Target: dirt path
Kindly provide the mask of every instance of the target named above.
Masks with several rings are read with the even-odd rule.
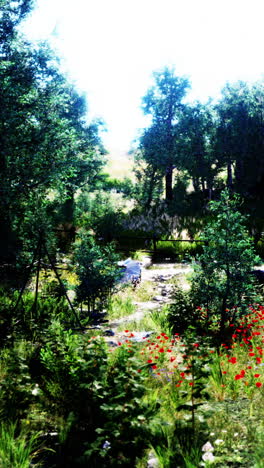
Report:
[[[115,344],[122,339],[123,332],[118,332],[118,327],[132,321],[140,322],[145,315],[155,310],[159,310],[166,304],[171,303],[171,294],[174,286],[171,283],[172,278],[177,277],[180,284],[183,289],[188,289],[188,284],[186,280],[186,275],[192,272],[192,266],[178,263],[162,263],[150,264],[149,260],[145,259],[142,263],[142,268],[141,287],[146,283],[151,283],[153,286],[153,297],[147,301],[134,301],[134,305],[136,306],[136,312],[127,316],[117,319],[115,319],[108,323],[107,328],[109,336],[105,339],[113,344]],[[139,342],[143,337],[145,332],[133,332],[138,340]]]

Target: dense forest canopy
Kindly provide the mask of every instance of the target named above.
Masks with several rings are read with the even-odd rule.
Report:
[[[212,198],[212,191],[225,185],[239,193],[245,198],[260,203],[263,199],[263,83],[259,82],[252,85],[242,82],[226,85],[222,92],[221,99],[216,103],[209,101],[206,105],[198,102],[191,104],[181,101],[186,94],[188,83],[186,79],[178,77],[173,69],[166,68],[154,74],[155,84],[148,92],[143,99],[143,107],[145,111],[152,114],[152,123],[141,135],[137,158],[145,162],[144,168],[145,174],[143,178],[146,188],[145,203],[148,208],[155,193],[155,188],[161,179],[165,176],[165,198],[168,203],[178,196],[173,193],[173,182],[172,173],[177,169],[177,180],[187,174],[195,194],[201,193],[208,198]],[[174,91],[181,82],[181,93],[176,96]]]

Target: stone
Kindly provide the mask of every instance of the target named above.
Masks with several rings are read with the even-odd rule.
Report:
[[[153,298],[153,302],[154,301],[160,302],[164,300],[164,298],[160,295],[156,296]]]
[[[105,330],[104,332],[104,336],[114,336],[115,334],[113,330]]]

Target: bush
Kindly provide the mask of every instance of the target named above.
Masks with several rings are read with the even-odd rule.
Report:
[[[167,318],[170,325],[173,333],[177,333],[182,334],[190,327],[198,327],[198,323],[199,315],[192,302],[191,295],[189,291],[183,291],[179,286],[175,285],[172,299],[172,303],[169,305],[169,310]]]
[[[102,247],[95,243],[94,239],[90,236],[83,236],[80,242],[76,244],[75,259],[77,263],[76,271],[78,276],[79,282],[76,288],[77,301],[81,303],[86,303],[88,308],[88,312],[93,311],[97,305],[102,309],[107,301],[117,281],[121,274],[120,270],[117,265],[118,256],[117,256],[112,245]]]
[[[233,196],[226,190],[222,192],[220,201],[210,202],[212,217],[205,228],[203,237],[206,242],[203,248],[203,254],[199,257],[200,265],[197,265],[192,281],[191,293],[195,304],[206,308],[209,315],[215,315],[219,318],[220,334],[223,332],[227,323],[235,322],[254,296],[253,283],[251,272],[254,266],[259,260],[254,252],[252,243],[244,227],[245,219],[238,210],[238,204],[239,200],[237,196]]]
[[[0,344],[4,344],[11,333],[15,333],[17,339],[18,336],[28,339],[35,339],[41,335],[46,330],[49,325],[51,320],[55,318],[59,318],[69,323],[74,324],[74,319],[65,298],[56,299],[51,297],[47,298],[38,298],[37,302],[35,302],[35,295],[30,292],[24,292],[18,304],[19,292],[11,292],[8,294],[4,291],[0,298],[0,323],[1,327],[0,336]]]
[[[114,466],[133,466],[136,458],[146,446],[146,435],[149,430],[149,420],[151,412],[142,399],[145,393],[144,376],[138,372],[139,363],[134,356],[133,349],[130,354],[124,347],[117,348],[112,357],[107,351],[107,346],[103,340],[74,334],[70,331],[65,331],[55,322],[50,328],[50,338],[45,346],[40,350],[40,357],[43,367],[40,385],[43,409],[50,412],[52,423],[56,426],[61,420],[60,442],[56,449],[56,466],[70,467],[79,466],[103,467]]]

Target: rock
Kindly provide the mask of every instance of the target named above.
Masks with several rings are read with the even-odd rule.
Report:
[[[105,330],[104,332],[104,336],[114,336],[115,334],[113,330]]]
[[[264,270],[260,269],[256,269],[252,271],[251,270],[251,274],[255,276],[255,277],[258,281],[260,284],[264,284]]]
[[[130,340],[138,342],[144,342],[150,335],[154,333],[153,331],[133,331],[133,337],[129,338]]]
[[[160,302],[164,300],[164,298],[160,295],[156,296],[153,298],[153,302],[154,301]]]

